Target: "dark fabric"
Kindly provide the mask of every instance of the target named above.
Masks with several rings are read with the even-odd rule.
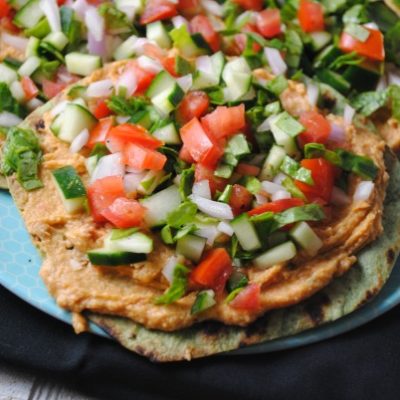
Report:
[[[72,331],[71,327],[40,312],[0,287],[0,359],[5,362],[27,367],[38,373],[46,373],[66,380],[89,395],[107,399],[161,400],[218,399],[320,399],[383,399],[388,400],[400,398],[400,307],[358,329],[330,340],[293,350],[254,356],[222,356],[182,363],[166,364],[154,364],[143,358],[128,352],[112,341],[88,334],[76,336]]]

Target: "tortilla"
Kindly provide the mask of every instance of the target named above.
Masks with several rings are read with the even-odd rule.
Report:
[[[66,215],[51,179],[51,170],[68,164],[74,166],[86,182],[87,178],[82,155],[69,153],[67,144],[63,144],[47,130],[50,120],[48,111],[65,97],[63,93],[30,115],[22,126],[37,130],[45,156],[41,176],[45,187],[34,192],[25,192],[12,175],[9,180],[11,192],[24,218],[33,240],[45,257],[41,273],[50,292],[56,299],[59,305],[75,313],[88,311],[127,317],[131,319],[91,315],[92,319],[108,330],[125,346],[154,360],[165,361],[195,358],[233,349],[238,347],[292,334],[335,319],[356,309],[381,288],[388,277],[399,250],[400,215],[397,203],[400,178],[400,167],[388,149],[386,156],[386,169],[390,174],[389,187],[385,202],[383,224],[385,230],[383,235],[376,239],[381,231],[381,206],[387,179],[381,153],[383,149],[382,141],[368,132],[357,132],[360,136],[372,141],[362,148],[368,155],[376,151],[377,155],[374,161],[381,166],[377,186],[381,191],[375,190],[372,217],[367,213],[371,223],[352,248],[358,249],[373,240],[372,244],[360,252],[358,265],[354,265],[355,258],[353,253],[329,253],[331,244],[324,256],[330,254],[329,264],[323,257],[309,261],[302,276],[287,271],[287,275],[302,279],[300,290],[294,291],[295,295],[281,298],[280,294],[295,286],[275,285],[277,294],[259,314],[236,313],[226,304],[220,304],[215,313],[207,311],[197,319],[192,318],[187,311],[195,297],[190,295],[174,304],[163,306],[154,305],[153,298],[164,291],[166,284],[161,281],[153,281],[155,276],[159,276],[163,261],[172,253],[168,247],[157,242],[156,252],[138,268],[120,267],[112,269],[87,265],[86,250],[101,247],[106,228],[96,226],[88,215]],[[305,96],[304,86],[290,81],[288,92],[284,93],[282,101],[290,112],[298,109]],[[118,76],[127,62],[118,62],[98,71],[80,83],[85,84],[108,77]],[[334,278],[348,272],[336,280],[313,299],[292,308],[285,308],[309,297],[323,288]],[[208,319],[222,320],[226,325],[208,322],[188,328],[192,323]],[[80,323],[75,327],[79,332],[82,326],[80,317],[74,319]],[[275,308],[284,308],[261,316],[264,312]],[[366,216],[354,223],[361,226]],[[350,224],[350,238],[355,225]],[[311,265],[316,266],[314,276]],[[227,325],[249,325],[241,327]]]

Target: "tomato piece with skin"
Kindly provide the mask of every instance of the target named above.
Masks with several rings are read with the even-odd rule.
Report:
[[[259,11],[263,8],[264,3],[263,0],[233,0],[234,3],[239,5],[241,7],[246,10],[250,10]]]
[[[285,199],[278,200],[264,204],[253,209],[248,212],[248,215],[251,216],[262,214],[266,212],[270,212],[277,213],[284,211],[287,209],[295,207],[304,205],[304,201],[299,198],[291,198]]]
[[[228,182],[227,179],[222,178],[214,175],[214,170],[205,166],[200,164],[195,164],[195,183],[204,180],[208,180],[209,182],[211,193],[214,195],[216,191],[223,191]]]
[[[136,60],[135,60],[131,62],[130,62],[127,68],[131,69],[132,70],[134,74],[136,79],[137,85],[135,92],[136,94],[144,92],[148,87],[152,81],[156,74],[154,72],[146,70],[145,69],[140,67]]]
[[[178,77],[179,75],[176,71],[175,64],[176,64],[174,56],[167,56],[162,60],[162,64],[164,68],[168,72],[174,77]]]
[[[233,135],[237,133],[244,128],[246,123],[245,118],[245,109],[244,104],[242,104],[233,107],[219,106],[212,112],[208,114],[201,119],[202,124],[207,130],[211,135],[217,139],[225,138]]]
[[[143,25],[160,20],[168,19],[176,15],[177,15],[177,9],[176,4],[170,1],[166,0],[148,0],[146,4],[144,11],[141,16],[140,23]]]
[[[213,52],[217,52],[220,48],[221,42],[219,33],[215,30],[210,21],[206,16],[202,15],[196,15],[190,22],[189,26],[191,33],[200,33],[210,47]]]
[[[312,202],[318,199],[322,199],[325,203],[329,203],[331,196],[334,183],[334,177],[335,173],[334,166],[328,161],[322,158],[316,158],[312,159],[303,159],[300,163],[302,167],[310,170],[315,185],[309,185],[303,182],[295,180],[296,185],[304,194],[310,202]]]
[[[181,125],[185,124],[194,118],[199,118],[203,116],[207,111],[210,103],[208,95],[202,91],[191,91],[186,94],[183,99],[178,106],[176,112],[176,116],[177,122]]]
[[[86,147],[90,148],[91,149],[98,143],[105,144],[106,138],[109,131],[113,125],[114,123],[114,118],[112,117],[108,117],[100,120],[90,132],[89,140],[88,141],[86,145]]]
[[[130,199],[124,197],[120,197],[115,199],[111,205],[101,212],[102,216],[105,218],[115,226],[122,229],[140,226],[143,222],[143,220],[146,210],[138,201]]]
[[[301,0],[300,3],[297,15],[300,25],[303,31],[308,33],[313,32],[319,31],[323,31],[325,27],[323,9],[321,4],[313,1],[307,0]]]
[[[36,97],[39,93],[39,91],[32,79],[27,76],[23,76],[21,79],[21,83],[23,90],[24,91],[26,100],[28,101]]]
[[[100,100],[97,104],[93,112],[94,116],[98,119],[104,118],[107,117],[112,114],[112,111],[109,109],[105,100]]]
[[[260,289],[260,285],[256,283],[251,283],[240,291],[236,297],[229,303],[231,307],[239,310],[254,311],[258,310],[261,306],[260,295],[261,290]]]
[[[189,279],[196,284],[208,288],[212,288],[220,293],[233,271],[232,262],[228,252],[223,248],[214,248],[208,252],[201,262],[191,271]]]
[[[229,199],[229,204],[233,211],[234,215],[239,215],[246,211],[250,209],[253,198],[252,194],[243,186],[238,184],[233,184],[231,195]]]
[[[59,82],[54,82],[50,80],[44,79],[43,78],[42,85],[42,89],[44,94],[46,98],[50,99],[54,97],[69,85],[67,83]]]
[[[224,148],[218,144],[214,144],[201,158],[200,163],[203,165],[213,169],[217,166],[218,162],[223,155],[224,153]]]
[[[13,18],[14,13],[12,12],[11,14],[0,18],[0,28],[1,28],[11,33],[12,33],[16,34],[21,32],[21,29],[17,26],[14,24],[13,20],[14,16]]]
[[[201,4],[200,0],[179,0],[178,3],[177,7],[178,11],[188,17],[194,16],[200,13],[201,11]]]
[[[258,176],[260,172],[260,168],[256,166],[244,163],[239,163],[237,167],[236,168],[235,172],[243,176]]]
[[[281,33],[281,24],[280,9],[266,9],[257,14],[256,19],[257,29],[260,34],[266,38],[273,38]]]
[[[140,170],[148,169],[151,170],[158,171],[162,170],[168,158],[163,154],[152,149],[147,148],[143,146],[133,143],[127,143],[123,150],[124,162],[131,167]]]
[[[7,0],[0,0],[0,19],[1,19],[10,15],[12,10],[12,9]]]
[[[87,190],[89,206],[90,208],[91,214],[95,222],[105,222],[106,218],[101,213],[107,208],[118,198],[125,196],[123,178],[119,176],[111,176],[103,178],[97,180],[90,185]]]
[[[299,121],[306,129],[298,135],[298,140],[300,145],[303,146],[308,143],[318,143],[325,144],[328,140],[331,129],[331,127],[327,119],[321,114],[315,111],[307,111],[300,115]]]
[[[191,155],[188,149],[183,145],[180,150],[179,153],[179,158],[187,163],[191,164],[195,163],[195,161]]]
[[[347,53],[351,52],[355,52],[362,56],[364,56],[373,60],[384,61],[385,57],[384,38],[383,34],[379,30],[368,28],[364,28],[369,30],[369,36],[364,43],[358,40],[351,35],[345,32],[342,32],[339,43],[339,47],[343,52]]]

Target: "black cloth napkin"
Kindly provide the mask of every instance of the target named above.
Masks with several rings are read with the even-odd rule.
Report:
[[[0,286],[0,359],[4,362],[29,368],[36,373],[47,373],[68,381],[87,394],[105,399],[164,400],[181,400],[284,399],[383,399],[388,400],[400,398],[400,306],[383,316],[351,332],[323,342],[291,350],[267,354],[244,356],[216,356],[191,362],[156,364],[127,351],[112,341],[90,334],[75,335],[70,326],[35,309]]]

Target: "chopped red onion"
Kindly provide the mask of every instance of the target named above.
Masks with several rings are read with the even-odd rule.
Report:
[[[229,220],[233,219],[234,217],[231,207],[227,204],[203,198],[192,194],[188,197],[198,206],[199,210],[206,214],[215,218]]]
[[[83,129],[74,139],[71,143],[70,147],[70,151],[73,153],[78,153],[87,143],[89,139],[89,133],[88,129]]]
[[[39,6],[45,15],[51,28],[52,32],[60,32],[61,30],[61,25],[59,8],[57,4],[56,0],[40,0]]]
[[[285,191],[285,188],[282,186],[273,182],[267,181],[262,181],[261,184],[262,188],[268,193],[271,194],[271,195],[281,191]]]
[[[82,20],[84,19],[86,11],[91,7],[86,1],[87,0],[76,0],[72,7],[74,10],[77,16]]]
[[[88,31],[88,49],[91,54],[94,54],[102,57],[103,59],[106,55],[107,51],[106,41],[104,39],[98,40],[95,37],[92,32]]]
[[[29,111],[32,111],[36,109],[44,104],[45,103],[37,98],[34,98],[30,100],[26,103],[26,105]]]
[[[233,228],[231,226],[228,222],[224,221],[222,221],[218,224],[217,228],[220,232],[225,234],[229,236],[232,236],[234,232]]]
[[[212,246],[216,238],[219,234],[219,232],[216,224],[196,224],[197,228],[198,228],[195,232],[196,235],[204,238],[207,239],[207,244],[211,246]]]
[[[274,177],[273,182],[274,183],[279,185],[283,184],[282,183],[287,177],[286,175],[280,172],[281,173],[279,173]]]
[[[291,198],[291,197],[290,193],[284,190],[280,190],[271,195],[271,200],[274,201],[278,200]]]
[[[163,66],[156,60],[147,56],[143,55],[137,58],[139,66],[145,70],[153,73],[157,73],[163,70]]]
[[[130,193],[135,192],[146,174],[145,172],[140,172],[142,173],[129,173],[125,174],[124,179],[124,188],[126,193]]]
[[[352,123],[353,118],[355,114],[355,109],[348,104],[346,104],[344,108],[344,113],[343,117],[344,119],[345,125],[351,125]]]
[[[122,124],[127,123],[130,119],[132,117],[128,116],[118,116],[117,115],[116,120],[118,124]]]
[[[211,200],[211,192],[209,182],[208,180],[202,180],[193,184],[192,193],[195,195]]]
[[[106,80],[101,80],[90,84],[87,89],[86,94],[89,98],[93,98],[108,97],[112,94],[113,88],[113,84],[112,80],[108,79],[104,79]]]
[[[171,20],[173,24],[174,28],[178,28],[183,25],[185,25],[187,27],[189,26],[189,22],[183,17],[179,15],[174,17]]]
[[[189,91],[193,84],[193,78],[191,74],[186,74],[188,75],[185,75],[176,79],[176,80],[178,84],[185,93]]]
[[[257,206],[258,205],[262,205],[268,203],[268,199],[263,195],[258,193],[259,194],[255,194],[255,198]]]
[[[368,200],[374,189],[375,184],[371,181],[361,181],[357,186],[354,193],[353,197],[353,201],[357,202],[366,201]]]
[[[395,72],[389,72],[388,77],[389,84],[391,84],[400,85],[400,74]]]
[[[334,186],[332,191],[331,198],[330,200],[332,204],[339,206],[342,206],[347,205],[351,203],[351,200],[349,196],[341,189],[335,186]]]
[[[27,44],[29,39],[14,35],[12,35],[6,32],[2,32],[1,34],[1,38],[4,43],[12,47],[21,51],[21,52],[25,52]]]
[[[310,81],[311,82],[308,82],[306,86],[307,88],[307,95],[310,105],[314,107],[318,104],[317,103],[319,95],[319,87],[314,83]]]
[[[216,16],[222,17],[224,13],[223,6],[216,2],[217,1],[209,0],[202,0],[201,2],[204,9],[209,13]]]
[[[96,7],[91,7],[86,10],[85,16],[85,23],[87,27],[88,31],[94,38],[98,42],[103,41],[105,33],[105,20],[100,14]]]
[[[331,122],[330,124],[331,126],[331,130],[328,137],[328,140],[337,144],[341,144],[345,142],[346,136],[345,130],[343,126],[335,124],[336,123]]]
[[[5,127],[11,127],[17,125],[22,122],[22,119],[14,114],[11,113],[7,111],[4,111],[0,113],[0,126]]]
[[[123,177],[125,174],[125,168],[122,161],[122,157],[121,153],[116,153],[108,155],[102,157],[95,168],[91,177],[91,183],[99,179],[109,176],[119,176]]]
[[[130,69],[126,69],[124,73],[121,75],[116,84],[117,92],[118,92],[123,88],[127,89],[126,90],[126,96],[131,97],[136,90],[137,88],[137,79],[134,70]]]
[[[264,49],[264,53],[269,65],[270,66],[273,73],[273,74],[278,75],[285,74],[287,70],[287,66],[278,50],[274,48],[265,47]]]

